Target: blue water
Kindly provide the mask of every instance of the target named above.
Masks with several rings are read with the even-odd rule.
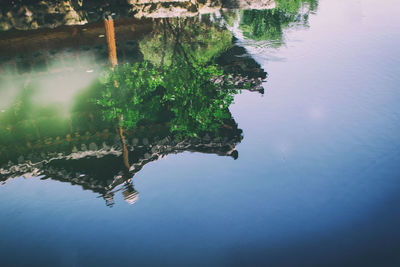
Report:
[[[396,266],[400,264],[400,112],[398,108],[400,79],[400,5],[395,1],[322,0],[316,13],[310,16],[309,27],[293,28],[284,31],[285,45],[275,49],[266,43],[247,40],[234,30],[239,42],[270,75],[264,84],[265,96],[248,91],[238,95],[230,109],[245,137],[237,147],[239,159],[206,154],[185,152],[160,159],[146,165],[132,180],[140,196],[133,206],[124,202],[122,194],[116,194],[114,207],[109,208],[96,195],[77,186],[48,179],[30,178],[15,178],[0,186],[0,265],[96,266],[169,265],[205,265],[284,266],[311,265]]]

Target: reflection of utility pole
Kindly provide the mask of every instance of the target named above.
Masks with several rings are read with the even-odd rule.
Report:
[[[121,140],[123,147],[123,154],[124,164],[127,169],[128,172],[130,168],[129,160],[129,156],[128,151],[126,144],[126,141],[123,130],[122,126],[121,125],[119,127],[119,131]],[[122,117],[119,113],[118,116],[118,121],[120,125],[122,123]]]
[[[121,141],[123,145],[123,154],[124,164],[127,169],[128,172],[130,168],[129,160],[129,156],[127,147],[126,142],[125,136],[124,136],[122,127],[120,125],[119,129],[121,140]]]
[[[106,36],[108,48],[109,60],[112,68],[118,64],[117,56],[115,39],[114,24],[113,20],[111,16],[109,16],[103,21],[105,22],[105,26]]]
[[[114,24],[113,20],[111,16],[109,16],[104,20],[105,24],[106,36],[107,40],[109,59],[111,66],[112,70],[118,64],[115,39]],[[121,124],[119,127],[119,131],[123,148],[123,156],[124,164],[126,168],[126,173],[129,173],[130,166],[129,161],[129,155],[123,130]],[[122,118],[120,114],[118,114],[119,125],[120,124],[122,123]],[[114,84],[117,84],[117,83],[114,79]],[[118,87],[117,85],[115,86]]]

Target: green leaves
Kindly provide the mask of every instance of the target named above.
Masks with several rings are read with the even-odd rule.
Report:
[[[105,119],[116,121],[122,126],[128,128],[135,128],[139,123],[160,121],[164,115],[169,113],[170,131],[180,137],[188,136],[193,137],[199,136],[203,132],[217,133],[224,121],[231,117],[228,108],[236,91],[226,88],[222,90],[211,80],[214,77],[223,75],[223,71],[213,65],[206,65],[195,62],[187,62],[184,57],[176,57],[172,66],[156,68],[147,62],[120,66],[106,74],[102,80],[101,97],[95,101],[101,107]]]
[[[233,100],[232,92],[228,90],[221,91],[215,83],[211,82],[212,77],[219,76],[224,73],[214,65],[203,66],[202,64],[194,63],[189,66],[183,60],[168,68],[165,73],[164,85],[166,89],[166,93],[163,99],[168,102],[174,115],[171,122],[171,131],[182,136],[189,136],[193,137],[197,136],[202,132],[211,132],[216,133],[223,123],[223,121],[231,116],[228,109]]]
[[[190,57],[196,61],[205,64],[231,47],[232,47],[232,40],[233,36],[231,32],[224,28],[218,26],[204,18],[199,22],[197,18],[164,18],[152,33],[141,40],[139,44],[140,48],[145,60],[147,60],[156,66],[170,66],[174,64],[178,50],[190,51]]]
[[[162,78],[158,72],[146,62],[131,65],[127,64],[126,65],[118,66],[113,70],[105,74],[105,76],[102,80],[101,97],[95,102],[102,107],[104,118],[111,120],[117,120],[121,126],[132,128],[136,126],[138,122],[145,119],[152,120],[156,117],[159,107],[159,98],[155,92],[162,82]]]

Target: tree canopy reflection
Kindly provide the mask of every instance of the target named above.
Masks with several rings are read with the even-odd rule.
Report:
[[[140,41],[140,48],[144,56],[144,58],[156,66],[168,66],[178,59],[182,56],[186,57],[186,60],[192,60],[200,64],[208,63],[225,51],[232,47],[232,42],[233,36],[231,32],[225,28],[221,27],[210,19],[218,20],[209,15],[201,17],[201,24],[196,18],[179,18],[173,19],[167,18],[161,19],[155,23],[155,27],[151,34]]]
[[[155,123],[164,120],[170,120],[170,132],[183,138],[184,136],[197,137],[203,132],[209,132],[217,135],[220,128],[231,116],[228,109],[233,100],[233,95],[238,92],[228,87],[222,88],[211,79],[220,76],[224,73],[215,65],[205,66],[195,62],[187,62],[182,58],[174,60],[172,66],[156,68],[147,62],[139,63],[133,65],[127,64],[116,68],[105,76],[101,90],[101,98],[95,100],[100,105],[105,118],[111,120],[117,120],[122,127],[133,128],[140,124]]]

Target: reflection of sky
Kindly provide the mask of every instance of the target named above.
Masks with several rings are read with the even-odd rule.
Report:
[[[72,265],[101,263],[131,265],[135,263],[214,264],[232,264],[264,262],[293,264],[300,263],[350,263],[361,265],[383,263],[399,259],[399,195],[400,126],[398,105],[400,95],[398,91],[400,67],[398,55],[400,46],[398,4],[394,1],[326,1],[321,1],[317,15],[310,17],[310,29],[288,32],[287,45],[276,52],[286,62],[271,62],[261,53],[254,56],[269,73],[265,97],[252,93],[245,93],[237,96],[231,110],[240,128],[244,130],[244,139],[238,147],[239,160],[209,155],[188,153],[173,155],[147,165],[134,178],[135,188],[140,192],[140,200],[132,206],[124,203],[122,193],[112,209],[105,207],[102,199],[95,199],[91,193],[61,182],[16,179],[0,187],[0,247],[4,262],[19,254],[46,263]],[[23,261],[19,256],[15,262]]]

